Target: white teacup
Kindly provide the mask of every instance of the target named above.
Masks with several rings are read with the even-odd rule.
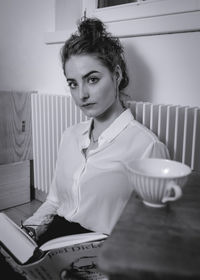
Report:
[[[130,167],[131,173],[131,178],[136,192],[142,199],[144,204],[153,207],[162,207],[166,205],[166,202],[174,201],[178,199],[182,196],[182,187],[186,184],[188,177],[191,172],[190,167],[182,163],[173,160],[161,159],[148,158],[146,159],[136,160],[132,162]]]

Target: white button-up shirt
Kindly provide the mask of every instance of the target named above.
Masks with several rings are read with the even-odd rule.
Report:
[[[37,210],[35,214],[24,223],[25,225],[32,224],[44,224],[51,220],[52,214],[57,214],[64,217],[69,221],[80,223],[83,227],[95,231],[110,234],[132,192],[134,187],[131,182],[129,172],[126,168],[133,160],[148,157],[165,158],[169,158],[169,154],[165,145],[159,141],[157,137],[152,132],[135,120],[130,110],[127,109],[99,136],[97,148],[88,152],[86,157],[84,151],[90,145],[90,138],[89,138],[92,120],[80,123],[66,130],[62,137],[54,176],[46,202]]]

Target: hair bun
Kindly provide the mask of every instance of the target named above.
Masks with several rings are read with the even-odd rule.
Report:
[[[94,40],[103,36],[103,37],[107,35],[106,29],[104,25],[100,20],[93,18],[87,18],[80,22],[78,29],[80,36],[84,37],[91,40]]]

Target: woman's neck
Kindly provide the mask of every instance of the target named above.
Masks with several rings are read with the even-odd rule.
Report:
[[[122,106],[121,104],[117,104],[117,105],[113,110],[110,108],[101,116],[99,116],[93,119],[93,129],[92,133],[96,140],[102,132],[109,127],[114,120],[125,110]]]

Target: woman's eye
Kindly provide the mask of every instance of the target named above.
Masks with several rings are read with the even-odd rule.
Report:
[[[72,89],[75,89],[77,85],[75,82],[68,82],[68,86]]]
[[[88,79],[88,83],[90,84],[94,84],[98,82],[99,80],[99,78],[95,77],[91,77],[89,78]]]

